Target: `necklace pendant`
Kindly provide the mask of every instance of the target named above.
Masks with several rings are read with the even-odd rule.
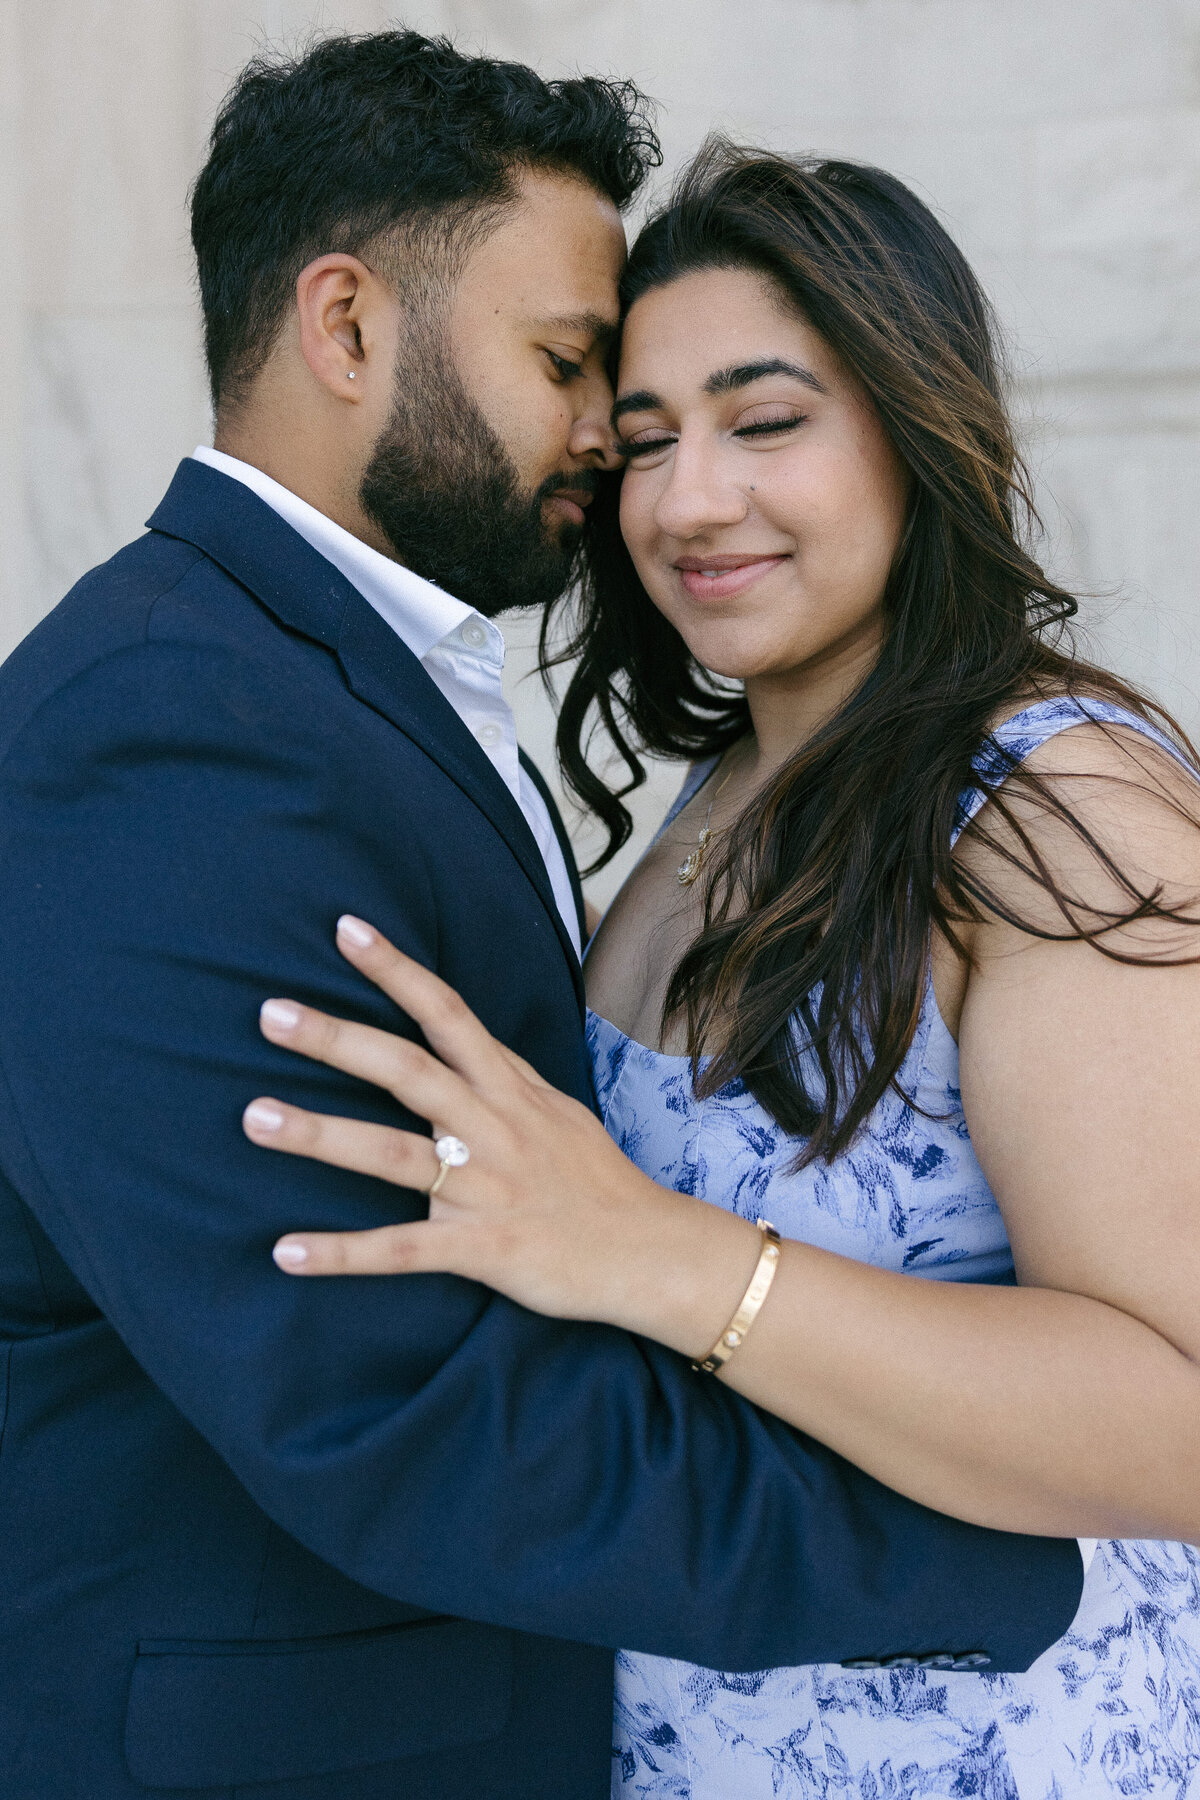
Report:
[[[683,886],[690,886],[699,875],[708,845],[713,834],[707,825],[700,829],[696,848],[692,850],[676,872],[677,882]]]

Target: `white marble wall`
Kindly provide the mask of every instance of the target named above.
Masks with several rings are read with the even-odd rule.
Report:
[[[1054,566],[1095,595],[1088,612],[1103,652],[1163,695],[1193,728],[1200,722],[1200,332],[1200,0],[431,0],[413,0],[403,20],[560,72],[578,67],[635,75],[663,104],[664,137],[674,164],[716,123],[739,137],[879,160],[935,202],[986,278],[1012,335],[1021,409],[1044,498]],[[208,428],[188,253],[185,200],[217,98],[252,49],[323,26],[374,29],[397,15],[383,0],[52,0],[25,7],[0,2],[0,239],[9,250],[4,369],[0,379],[0,651],[12,645],[81,572],[137,531],[179,458]],[[515,686],[530,747],[545,752],[551,724],[534,682]],[[640,812],[647,821],[675,776],[661,773]],[[514,679],[528,663],[528,631],[514,631]]]

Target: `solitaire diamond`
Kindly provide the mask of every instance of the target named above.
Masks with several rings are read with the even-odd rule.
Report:
[[[450,1167],[461,1167],[467,1164],[470,1159],[470,1151],[462,1140],[452,1135],[446,1135],[437,1139],[434,1146],[435,1154],[440,1162]]]

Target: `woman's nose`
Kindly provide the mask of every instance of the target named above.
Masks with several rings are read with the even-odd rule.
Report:
[[[655,521],[661,531],[675,538],[695,538],[710,529],[738,524],[745,518],[749,506],[744,491],[724,475],[718,458],[708,457],[677,444],[669,465],[669,475],[655,506]]]

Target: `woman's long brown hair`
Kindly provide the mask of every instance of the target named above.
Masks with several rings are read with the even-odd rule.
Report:
[[[740,1078],[802,1148],[800,1164],[844,1151],[900,1070],[922,1010],[932,930],[962,949],[955,928],[990,911],[1038,934],[1091,939],[1103,953],[1141,961],[1103,936],[1130,919],[1187,916],[1121,870],[1052,784],[1005,756],[988,725],[1028,697],[1086,692],[1157,720],[1191,754],[1179,728],[1133,688],[1075,655],[1065,627],[1078,608],[1023,547],[1036,517],[1004,402],[991,309],[964,258],[928,209],[898,180],[876,169],[838,161],[784,158],[712,140],[635,245],[623,286],[626,311],[643,294],[698,269],[742,268],[768,276],[864,386],[911,477],[910,511],[884,596],[885,638],[875,668],[842,709],[778,772],[725,837],[707,879],[703,929],[673,971],[664,1019],[683,1018],[700,1095]],[[619,532],[615,481],[597,495],[569,645],[552,656],[553,624],[543,632],[544,667],[577,658],[561,707],[557,744],[565,781],[610,832],[601,867],[628,837],[632,821],[621,799],[644,780],[640,752],[697,759],[723,751],[751,728],[745,699],[736,687],[709,678],[644,592]],[[994,793],[991,822],[968,827],[1052,897],[1063,924],[1054,934],[1029,922],[950,853],[957,809],[981,748],[1027,802],[1072,827],[1129,902],[1101,913],[1062,890],[1004,789]],[[589,765],[586,749],[597,722],[619,750],[630,779],[614,794]]]

